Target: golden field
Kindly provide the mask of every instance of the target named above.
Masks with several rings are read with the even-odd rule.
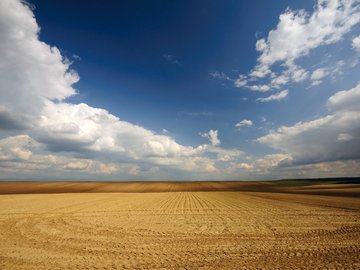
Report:
[[[314,269],[360,269],[360,209],[359,184],[318,183],[313,185],[288,183],[282,184],[271,182],[247,182],[159,183],[36,183],[32,182],[24,183],[2,182],[0,186],[0,227],[0,269]]]

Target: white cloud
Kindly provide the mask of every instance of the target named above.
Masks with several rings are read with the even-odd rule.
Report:
[[[291,177],[306,178],[332,177],[338,177],[351,176],[358,175],[360,168],[360,164],[359,160],[346,160],[342,161],[322,162],[319,163],[302,165],[294,167],[291,171],[286,174],[293,176]]]
[[[352,27],[359,23],[360,17],[358,1],[354,0],[341,1],[339,0],[319,0],[313,13],[310,16],[305,10],[293,11],[289,9],[279,17],[279,22],[275,30],[270,31],[267,39],[258,40],[256,48],[262,53],[258,59],[260,67],[266,66],[270,66],[279,61],[293,61],[300,57],[308,54],[313,49],[322,45],[330,44],[340,41],[343,35],[350,31]]]
[[[258,139],[259,142],[267,145],[275,149],[281,150],[292,155],[295,161],[301,163],[314,163],[328,161],[351,159],[360,158],[359,137],[360,128],[358,123],[360,123],[360,116],[359,112],[342,112],[333,115],[329,115],[309,122],[302,122],[290,127],[281,127],[276,131]],[[338,139],[338,135],[339,131],[358,138],[351,141],[351,144],[343,144]]]
[[[243,119],[245,120],[242,120],[236,124],[235,123],[235,127],[239,128],[243,126],[245,126],[249,127],[253,125],[253,122],[252,121],[248,119]]]
[[[331,113],[311,121],[301,122],[289,127],[284,126],[258,139],[258,142],[262,143],[291,155],[295,164],[307,164],[343,160],[360,159],[360,84],[351,89],[344,91],[339,91],[328,99],[327,105]]]
[[[339,91],[328,99],[327,104],[328,108],[333,111],[360,111],[360,83],[358,83],[355,87],[349,90],[347,90]]]
[[[214,78],[226,80],[233,80],[223,72],[213,71],[215,72],[210,72],[209,75]]]
[[[45,177],[53,175],[58,179],[62,177],[62,173],[71,172],[85,172],[88,174],[111,174],[120,171],[120,165],[112,163],[105,163],[91,159],[77,158],[65,155],[59,155],[47,154],[43,152],[43,145],[37,142],[27,135],[18,135],[0,139],[0,170],[2,173],[7,172],[13,172],[19,175],[23,174],[27,177],[36,176],[36,177],[43,176]],[[127,167],[129,165],[122,165],[123,167]]]
[[[256,159],[250,158],[251,159],[247,162],[241,162],[237,163],[233,162],[229,168],[227,170],[228,173],[239,173],[240,171],[244,171],[244,170],[251,173],[251,175],[257,174],[258,175],[265,175],[270,176],[272,171],[277,169],[277,168],[281,162],[286,161],[291,161],[292,159],[291,155],[279,153],[280,154],[272,154],[266,155],[260,158],[254,158]]]
[[[261,65],[259,64],[255,66],[254,70],[251,71],[249,75],[254,81],[255,79],[253,78],[263,78],[267,76],[268,75],[272,75],[273,73],[271,71],[269,66],[267,65]]]
[[[313,82],[312,83],[313,86],[318,85],[322,83],[322,79],[330,74],[329,70],[326,68],[318,68],[312,72],[312,74],[310,78]]]
[[[227,169],[227,173],[235,175],[250,175],[256,179],[273,179],[310,178],[333,177],[356,176],[360,170],[360,160],[349,160],[341,161],[323,162],[312,164],[296,165],[289,167],[285,167],[280,164],[291,162],[291,156],[282,154],[273,154],[271,155],[267,155],[262,158],[256,159],[249,163],[235,163]]]
[[[253,169],[253,166],[247,163],[238,163],[236,167],[240,169],[243,169],[248,170]]]
[[[253,167],[254,167],[261,170],[267,170],[270,168],[278,166],[282,161],[287,160],[292,160],[292,159],[291,155],[287,154],[283,154],[282,153],[278,154],[273,154],[265,155],[264,157],[257,159],[252,163],[254,163]]]
[[[64,166],[65,169],[74,170],[83,170],[88,168],[91,162],[88,160],[83,160],[79,159],[77,160],[73,160],[66,164]]]
[[[288,96],[288,92],[287,90],[283,90],[283,91],[277,93],[264,98],[258,98],[257,101],[263,102],[278,101],[283,99],[287,97]]]
[[[238,80],[237,78],[234,82],[235,87],[242,87],[246,85],[247,85],[247,77],[244,75],[240,74]]]
[[[272,79],[271,81],[271,85],[273,85],[273,86],[278,88],[279,87],[288,83],[290,78],[289,77],[289,76],[283,74],[278,76],[277,76]]]
[[[287,69],[284,73],[285,75],[289,77],[295,82],[300,82],[304,80],[308,77],[308,71],[294,64],[293,62],[289,61],[286,63]]]
[[[262,52],[266,50],[268,45],[267,44],[265,39],[259,39],[261,40],[257,40],[256,45],[256,50],[260,52]]]
[[[36,142],[26,135],[17,135],[19,136],[14,136],[8,137],[2,140],[0,140],[0,161],[9,160],[28,160],[32,155],[32,153],[31,148],[35,146]]]
[[[311,85],[314,86],[321,84],[324,81],[322,81],[325,77],[330,76],[334,79],[335,79],[339,76],[343,75],[343,69],[345,65],[345,61],[341,60],[337,60],[332,67],[324,68],[319,68],[313,71],[311,76],[310,78],[312,81]]]
[[[3,139],[0,146],[0,158],[9,165],[7,171],[16,168],[54,168],[54,171],[86,171],[86,173],[101,173],[105,174],[126,173],[136,175],[146,171],[149,167],[168,166],[173,169],[197,172],[217,172],[215,163],[226,155],[235,157],[231,150],[214,147],[220,144],[217,130],[210,130],[207,136],[213,146],[203,145],[196,147],[182,145],[166,134],[161,135],[137,125],[125,121],[103,109],[93,107],[83,103],[75,104],[65,101],[76,93],[74,85],[80,78],[70,67],[70,61],[63,57],[58,48],[50,46],[39,40],[39,27],[36,22],[32,10],[22,2],[14,0],[2,0],[0,4],[0,121],[1,132]],[[177,63],[175,56],[167,54],[164,59]],[[33,150],[29,141],[42,146]],[[206,157],[208,152],[217,154],[215,158]],[[13,134],[21,134],[21,136],[8,137],[10,129]],[[49,154],[54,158],[48,159]]]
[[[130,168],[128,172],[129,175],[136,176],[140,174],[140,167],[138,166],[134,166]]]
[[[109,164],[100,163],[97,169],[96,170],[97,173],[105,174],[110,175],[116,173],[120,171],[120,168],[118,164],[111,163]]]
[[[293,162],[323,160],[335,153],[334,158],[349,159],[352,152],[354,157],[359,152],[359,127],[358,90],[340,92],[329,99],[328,108],[332,113],[315,123],[305,122],[292,129],[288,127],[270,134],[259,140],[285,153],[271,155],[245,162],[241,157],[243,153],[237,149],[221,149],[217,129],[201,135],[211,142],[196,147],[182,145],[177,142],[164,130],[163,136],[140,126],[125,121],[105,110],[82,103],[73,105],[66,99],[76,94],[74,85],[80,78],[70,67],[72,63],[61,55],[60,50],[39,40],[39,27],[36,22],[32,11],[20,2],[13,0],[1,0],[0,5],[0,130],[0,143],[1,177],[20,175],[24,177],[41,173],[47,176],[76,175],[106,174],[108,177],[122,175],[139,178],[151,173],[156,178],[158,171],[175,170],[204,177],[210,176],[218,178],[222,177],[222,168],[232,163],[239,169],[256,172],[257,168],[262,168],[259,173],[278,166],[294,157]],[[279,87],[291,81],[301,81],[308,76],[307,71],[291,62],[286,62],[286,71],[278,76],[270,70],[271,65],[263,64],[258,60],[259,67],[252,71],[260,76],[271,76],[271,84],[257,84],[252,86],[254,90],[266,91],[267,88]],[[295,140],[305,149],[315,146],[312,156],[304,156],[305,150],[291,148]],[[252,78],[242,75],[234,83],[238,86],[246,86]],[[268,39],[258,43],[257,48],[264,53],[269,48],[270,34]],[[252,121],[246,119],[235,126],[252,126]],[[312,142],[309,138],[316,133],[324,140]],[[328,145],[328,133],[334,145],[341,144],[340,150]],[[173,56],[167,55],[165,60],[177,61]],[[211,113],[192,113],[192,115],[207,116]],[[224,79],[230,78],[225,74],[218,73]],[[318,127],[327,129],[316,131]],[[352,20],[357,17],[348,17]]]
[[[360,35],[356,37],[352,40],[352,45],[353,49],[357,51],[358,52],[360,52]]]
[[[233,160],[237,158],[243,154],[243,152],[237,149],[225,149],[218,147],[210,146],[206,147],[208,148],[207,150],[209,153],[213,153],[217,154],[217,161],[228,161]]]
[[[269,85],[250,85],[252,86],[248,86],[248,88],[254,91],[258,91],[263,92],[269,91],[271,89]]]
[[[335,64],[331,70],[331,73],[332,79],[336,79],[339,76],[343,75],[344,71],[343,73],[343,70],[346,65],[346,62],[343,60],[338,60]]]
[[[271,30],[266,38],[259,39],[256,43],[256,50],[261,53],[257,60],[256,66],[249,73],[250,81],[256,81],[271,76],[271,87],[278,88],[292,82],[300,82],[305,80],[308,76],[308,71],[298,66],[295,62],[302,57],[307,56],[313,50],[318,47],[336,43],[342,40],[343,36],[349,32],[356,25],[360,22],[360,6],[358,0],[318,0],[316,6],[311,14],[304,10],[291,10],[290,8],[280,15],[278,24],[275,29]],[[321,83],[320,78],[315,80],[315,77],[322,77],[319,72],[315,72],[312,79],[314,85]],[[272,71],[272,66],[279,63],[281,69],[278,74]],[[358,40],[353,41],[353,47],[356,48]]]
[[[314,86],[319,85],[323,82],[320,80],[316,80],[312,82],[311,85]]]
[[[17,1],[5,0],[0,3],[0,28],[2,40],[0,47],[1,64],[0,80],[1,84],[0,95],[0,108],[14,119],[32,118],[25,122],[30,123],[30,135],[47,146],[51,151],[103,151],[116,152],[129,158],[139,158],[149,155],[167,156],[188,153],[192,152],[192,147],[185,147],[178,144],[168,136],[158,135],[153,132],[119,119],[105,110],[89,106],[85,104],[74,104],[61,102],[66,98],[76,94],[73,84],[78,81],[79,77],[74,71],[69,70],[69,61],[63,58],[57,48],[49,46],[38,39],[39,28],[30,9]]]
[[[38,124],[38,129],[41,133],[36,135],[37,140],[47,145],[50,150],[55,151],[59,150],[78,151],[88,151],[114,153],[127,158],[136,159],[145,158],[149,156],[158,156],[162,157],[169,156],[186,155],[188,156],[194,153],[193,147],[188,147],[180,145],[174,141],[171,137],[164,135],[159,135],[142,127],[121,120],[103,109],[91,107],[83,103],[79,104],[59,103],[55,104],[50,101],[44,109]]]
[[[0,2],[0,33],[1,37],[0,48],[0,79],[1,85],[0,98],[2,110],[10,114],[20,121],[25,122],[34,115],[36,117],[43,106],[44,101],[49,99],[54,100],[62,100],[76,94],[76,90],[71,86],[80,79],[74,70],[69,69],[70,62],[63,57],[58,49],[38,40],[39,27],[30,8],[24,6],[20,1],[8,0],[4,0]]]
[[[328,69],[324,68],[319,68],[315,70],[314,70],[311,76],[311,80],[319,80],[323,78],[329,74],[329,73]]]
[[[240,170],[251,171],[253,171],[253,165],[245,162],[241,162],[239,163],[234,163],[227,169],[227,173],[232,173],[236,172]]]
[[[209,140],[213,146],[221,145],[219,144],[221,143],[218,137],[218,130],[210,130],[209,132],[205,133],[200,133],[201,136],[205,138],[209,139]]]

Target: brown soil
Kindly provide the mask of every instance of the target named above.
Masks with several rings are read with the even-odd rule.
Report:
[[[127,183],[128,192],[137,186],[142,193],[84,193],[50,194],[13,194],[0,196],[0,269],[337,269],[360,269],[360,197],[306,195],[268,192],[162,192],[150,193],[148,183]],[[87,183],[81,189],[108,191],[114,183]],[[59,183],[45,183],[36,187],[26,186],[27,191],[38,190],[52,192]],[[162,184],[156,183],[155,187],[161,191],[172,189],[178,190],[179,185],[168,183]],[[80,184],[64,183],[62,191],[70,192],[72,186],[78,192]],[[224,183],[212,183],[211,187],[224,187]],[[10,185],[7,191],[15,187]],[[199,184],[192,184],[194,189]]]
[[[194,182],[46,182],[42,181],[38,182],[30,181],[0,181],[0,194],[37,194],[60,193],[144,193],[151,192],[155,193],[159,192],[210,191],[235,191],[258,192],[293,193],[304,194],[328,195],[345,196],[349,196],[360,197],[360,182],[355,184],[341,184],[329,182],[307,181],[230,181],[218,182],[214,181]]]

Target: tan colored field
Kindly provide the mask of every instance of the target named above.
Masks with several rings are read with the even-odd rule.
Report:
[[[358,196],[346,197],[260,192],[211,192],[104,193],[30,194],[0,195],[0,269],[256,269],[289,269],[332,268],[360,269],[360,200]]]

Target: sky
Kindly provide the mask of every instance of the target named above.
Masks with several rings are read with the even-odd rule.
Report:
[[[359,0],[253,1],[218,0],[200,1],[91,1],[1,0],[0,8],[0,180],[87,180],[110,181],[159,180],[248,180],[360,176],[360,4]]]

